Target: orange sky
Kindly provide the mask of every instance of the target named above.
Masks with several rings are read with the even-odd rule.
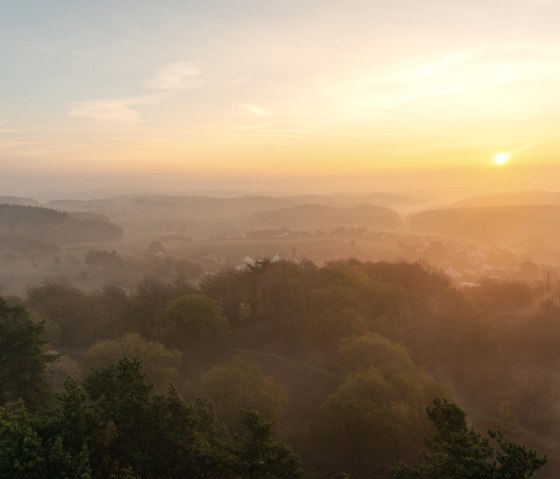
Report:
[[[0,174],[36,185],[38,175],[57,179],[57,173],[74,178],[96,178],[95,188],[121,174],[123,182],[139,177],[136,186],[145,188],[152,176],[172,179],[195,177],[234,189],[243,188],[243,175],[281,178],[304,177],[333,177],[330,188],[338,185],[335,177],[358,178],[386,170],[403,179],[403,171],[457,171],[459,182],[467,169],[483,183],[517,185],[525,177],[530,190],[550,183],[547,173],[558,162],[560,99],[556,92],[560,74],[560,3],[553,0],[480,0],[372,1],[323,2],[312,0],[297,2],[216,1],[114,2],[103,0],[90,5],[64,0],[52,3],[24,0],[5,7],[0,19],[0,58],[3,68],[0,85]],[[511,152],[511,159],[497,173],[493,160],[498,152]],[[345,189],[358,188],[356,180]]]

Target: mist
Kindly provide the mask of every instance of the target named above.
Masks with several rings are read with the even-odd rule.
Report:
[[[0,456],[0,479],[207,479],[552,479],[560,476],[560,189],[558,1],[530,1],[318,2],[100,0],[93,2],[21,0],[0,6]]]

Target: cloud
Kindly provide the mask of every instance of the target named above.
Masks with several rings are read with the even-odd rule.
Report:
[[[234,110],[234,113],[246,115],[252,115],[262,117],[268,116],[269,114],[268,110],[258,105],[251,103],[237,103],[238,110]]]
[[[141,96],[117,98],[100,100],[76,102],[71,103],[69,108],[68,115],[72,117],[80,117],[92,119],[98,121],[111,121],[132,124],[137,124],[141,122],[141,118],[135,107],[146,105],[150,105],[158,103],[168,96],[165,94],[154,94]]]
[[[328,83],[323,90],[343,113],[356,118],[375,118],[389,111],[406,109],[417,103],[438,99],[440,105],[461,104],[465,111],[474,108],[473,95],[486,90],[501,88],[500,93],[504,93],[506,88],[511,89],[531,80],[555,79],[560,77],[560,68],[548,56],[542,57],[529,54],[515,57],[506,50],[458,50],[436,58],[414,57],[386,67],[351,73],[340,81]],[[483,96],[479,96],[481,103],[488,104]],[[470,99],[462,101],[460,97],[467,98],[470,94]]]
[[[240,79],[226,83],[222,85],[217,88],[217,91],[221,92],[231,88],[233,88],[237,86],[246,84],[250,82],[250,78],[242,78],[244,79]]]
[[[131,124],[141,123],[141,116],[136,107],[147,105],[151,105],[161,102],[178,91],[188,86],[187,80],[200,74],[199,70],[190,63],[186,62],[176,62],[165,65],[155,72],[153,76],[144,82],[145,87],[155,90],[160,90],[160,92],[132,97],[121,97],[98,100],[73,102],[69,104],[68,116],[86,118],[98,121],[107,121]]]
[[[200,72],[197,68],[190,63],[186,62],[175,62],[166,65],[156,71],[152,77],[145,82],[145,86],[158,90],[176,90],[186,87],[186,80],[190,78],[198,76]]]

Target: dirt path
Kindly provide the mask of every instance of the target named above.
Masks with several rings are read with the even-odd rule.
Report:
[[[289,365],[330,378],[336,381],[337,379],[335,374],[327,370],[308,363],[306,363],[293,359],[257,350],[234,348],[231,352],[246,356],[255,356],[262,360],[263,359],[284,363],[284,367]]]

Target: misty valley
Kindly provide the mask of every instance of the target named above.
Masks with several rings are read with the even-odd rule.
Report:
[[[560,474],[560,249],[555,239],[560,232],[560,194],[532,191],[466,197],[391,193],[281,196],[252,195],[208,196],[135,194],[89,199],[0,197],[0,478],[25,478],[364,478],[555,478]]]
[[[0,0],[0,479],[560,479],[560,41],[560,0],[285,1],[275,0]]]

